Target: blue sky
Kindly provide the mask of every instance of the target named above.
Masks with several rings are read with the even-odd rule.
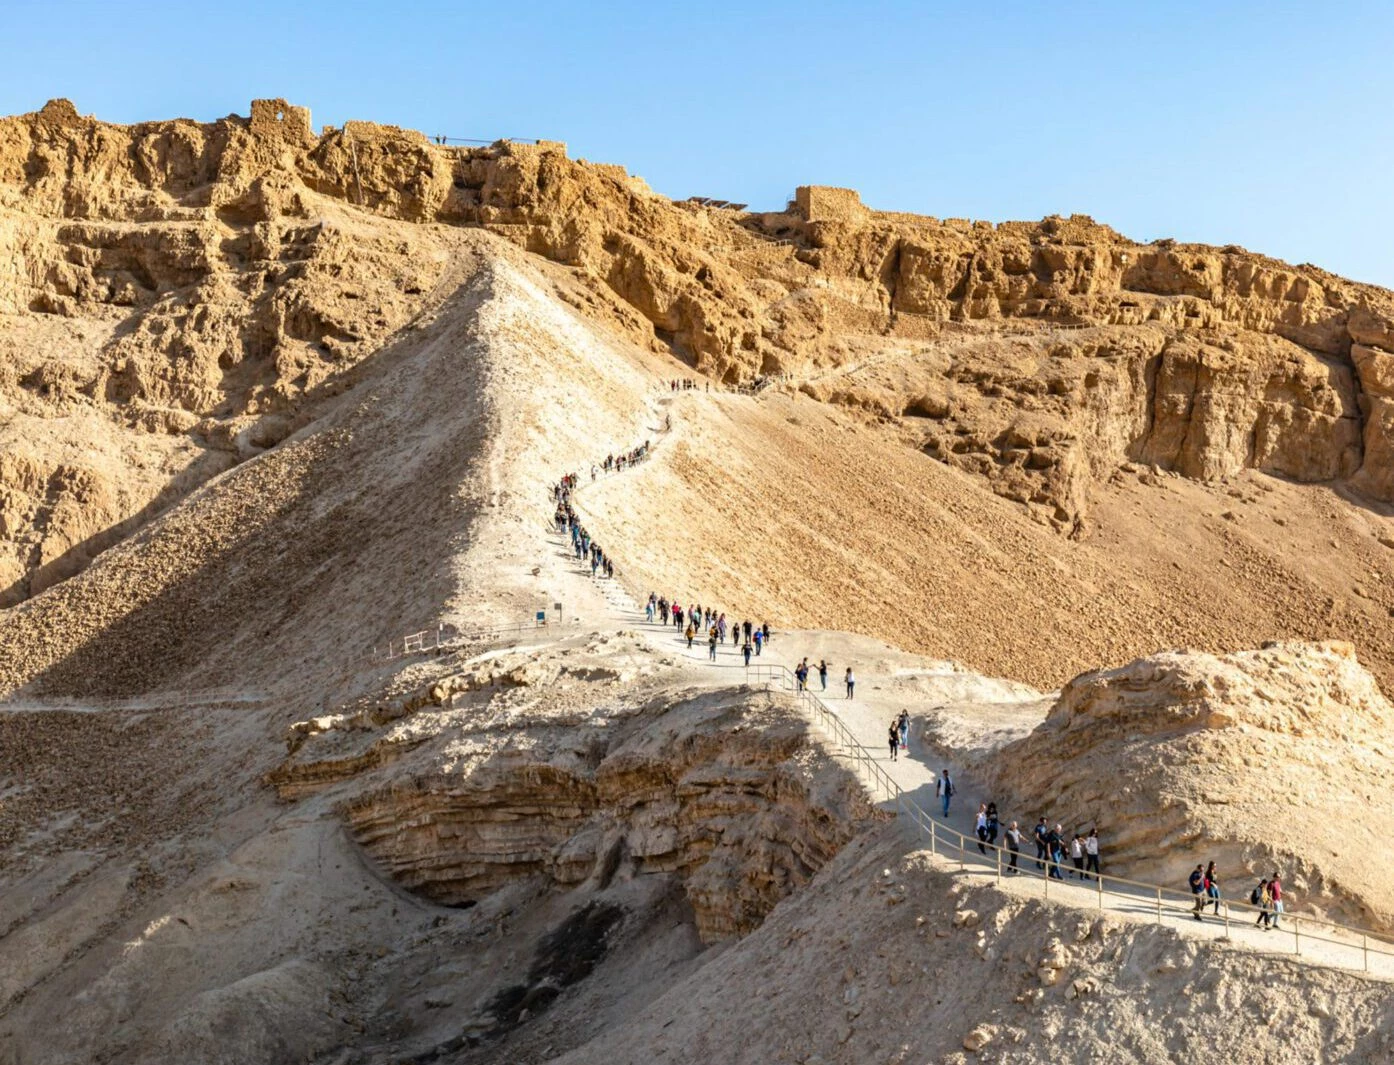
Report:
[[[542,137],[566,140],[574,156],[623,164],[670,196],[708,195],[775,208],[802,183],[852,185],[873,207],[996,220],[1085,212],[1133,237],[1230,243],[1394,288],[1394,3],[1121,3],[726,3],[336,3],[98,4],[5,0],[0,114],[32,110],[57,95],[108,121],[246,114],[253,96],[282,96],[311,108],[316,126],[358,117],[463,137]]]

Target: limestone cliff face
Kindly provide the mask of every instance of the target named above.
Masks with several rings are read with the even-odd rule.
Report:
[[[619,737],[570,737],[563,747],[545,743],[500,751],[475,760],[468,770],[407,776],[347,803],[347,819],[363,850],[393,878],[439,903],[470,906],[505,886],[531,878],[553,887],[605,887],[617,877],[668,875],[681,884],[704,943],[741,936],[755,928],[774,905],[804,883],[836,853],[870,811],[854,782],[814,749],[793,709],[755,713],[732,705],[714,718],[708,706],[699,721],[686,721],[703,699],[650,713]],[[296,776],[312,770],[309,762],[298,767]]]
[[[306,113],[281,101],[258,101],[249,118],[107,125],[58,100],[37,113],[0,120],[0,312],[33,336],[0,375],[0,396],[43,422],[83,409],[129,434],[177,436],[205,457],[176,485],[172,474],[119,469],[78,468],[113,505],[73,520],[10,477],[4,522],[15,530],[0,600],[13,602],[82,567],[93,552],[209,475],[285,437],[302,408],[420,312],[449,268],[452,226],[482,227],[571,270],[579,307],[637,342],[729,384],[787,372],[809,393],[907,427],[927,452],[964,469],[1063,532],[1087,532],[1091,487],[1125,460],[1149,462],[1207,479],[1251,467],[1313,482],[1340,479],[1374,499],[1394,500],[1394,415],[1384,362],[1394,348],[1394,299],[1388,292],[1232,248],[1133,242],[1085,217],[997,225],[870,211],[849,190],[803,189],[782,212],[739,212],[661,198],[619,167],[568,159],[563,145],[502,142],[474,150],[437,145],[413,131],[358,121],[314,135]]]
[[[1387,848],[1383,833],[1392,781],[1387,755],[1394,738],[1394,710],[1346,643],[1287,643],[1221,657],[1176,651],[1153,655],[1116,669],[1083,674],[1067,684],[1044,723],[1028,736],[986,758],[983,767],[997,800],[1034,818],[1038,812],[1074,831],[1098,825],[1104,844],[1104,859],[1117,873],[1183,886],[1195,863],[1216,860],[1228,897],[1243,901],[1256,878],[1278,869],[1302,906],[1390,926],[1394,913],[1384,886]]]

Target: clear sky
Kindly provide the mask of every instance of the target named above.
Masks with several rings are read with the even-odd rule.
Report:
[[[56,95],[109,122],[247,114],[251,97],[280,96],[311,108],[315,126],[358,117],[462,137],[537,137],[567,140],[572,156],[623,164],[669,196],[708,195],[773,209],[803,183],[850,185],[873,207],[997,221],[1084,212],[1132,237],[1230,243],[1394,288],[1394,2],[1030,2],[846,3],[709,0],[705,3],[383,2],[78,3],[4,0],[0,23],[0,114],[34,110]]]

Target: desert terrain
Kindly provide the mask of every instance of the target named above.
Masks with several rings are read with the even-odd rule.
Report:
[[[447,147],[409,130],[359,121],[315,133],[308,111],[276,99],[216,122],[105,123],[60,100],[0,126],[0,1062],[558,1062],[1394,1061],[1385,825],[1393,814],[1394,293],[1236,248],[1135,242],[1084,216],[1002,224],[875,212],[849,190],[805,186],[777,213],[667,200],[619,166],[575,160],[556,142]],[[1341,949],[1174,919],[993,876],[937,852],[805,700],[745,668],[734,643],[708,647],[643,616],[649,593],[772,626],[757,666],[829,662],[828,706],[911,801],[934,811],[933,776],[951,766],[962,790],[945,828],[970,833],[977,801],[1101,832],[1105,871],[1181,892],[1195,862],[1215,860],[1232,903],[1278,867],[1291,915],[1358,926]],[[595,579],[554,523],[554,486],[573,473],[575,514],[618,571]],[[889,761],[885,726],[906,711],[910,748]],[[647,442],[648,458],[615,476],[592,469]],[[1376,944],[1369,973],[1345,946]]]

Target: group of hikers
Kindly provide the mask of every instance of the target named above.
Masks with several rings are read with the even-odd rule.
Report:
[[[554,505],[554,525],[559,533],[570,536],[573,551],[577,560],[589,565],[592,578],[613,578],[615,573],[614,562],[593,539],[581,523],[571,504],[571,496],[578,483],[578,474],[565,475],[553,488],[552,494]],[[621,454],[607,456],[602,468],[607,472],[622,470],[648,458],[650,443],[646,441],[642,445]],[[591,480],[597,477],[597,465],[591,466]]]
[[[690,379],[670,379],[669,384],[670,391],[676,392],[681,391],[695,390],[697,386],[696,382]],[[710,392],[711,388],[711,384],[708,380],[706,383],[706,391]]]
[[[1258,916],[1255,922],[1256,926],[1269,930],[1279,928],[1280,917],[1284,913],[1283,888],[1279,872],[1275,871],[1270,878],[1262,878],[1250,892],[1249,903],[1258,908]],[[1211,861],[1206,865],[1197,864],[1188,880],[1194,903],[1192,914],[1195,920],[1202,921],[1205,907],[1211,904],[1213,915],[1218,916],[1221,897],[1219,877],[1216,872],[1215,862]]]
[[[684,608],[676,595],[670,600],[651,591],[645,605],[645,616],[648,623],[670,624],[682,633],[690,649],[699,636],[707,641],[710,661],[716,661],[718,644],[726,644],[729,634],[731,644],[741,652],[747,667],[752,656],[758,656],[771,639],[771,630],[767,621],[757,625],[747,619],[741,622],[729,621],[724,611],[698,604],[691,604]]]
[[[675,627],[691,649],[698,637],[705,637],[711,662],[717,660],[717,648],[729,639],[749,667],[752,656],[759,656],[772,637],[769,622],[729,621],[725,612],[696,602],[684,607],[677,596],[670,598],[651,591],[644,607],[647,621]],[[1088,833],[1066,831],[1061,823],[1052,824],[1042,815],[1031,832],[1037,871],[1058,881],[1073,877],[1085,882],[1100,877],[1100,847],[1097,826],[1090,826]],[[568,474],[553,488],[557,531],[570,535],[576,559],[589,562],[592,576],[614,578],[614,563],[584,529],[570,503],[579,479],[576,474]],[[979,803],[974,830],[980,854],[998,850],[999,835],[1008,861],[1002,871],[1011,876],[1021,873],[1020,856],[1026,837],[1015,819],[1004,828],[995,802]],[[1258,909],[1257,927],[1276,929],[1284,909],[1282,880],[1276,871],[1251,890],[1249,902]],[[1201,922],[1206,905],[1218,916],[1221,899],[1219,878],[1213,861],[1206,865],[1198,864],[1187,881],[1194,899],[1193,918]],[[897,761],[900,751],[908,751],[909,713],[904,710],[889,724],[887,738],[891,761]],[[798,691],[807,691],[810,674],[816,670],[822,691],[828,688],[829,665],[825,659],[812,666],[805,656],[793,670]],[[630,451],[608,456],[598,469],[618,472],[649,457],[649,441]],[[957,788],[947,767],[936,780],[936,796],[947,819]],[[844,677],[846,698],[854,698],[855,676],[849,665]],[[673,391],[695,388],[692,381],[672,380]],[[591,466],[591,479],[597,477],[597,466]]]

